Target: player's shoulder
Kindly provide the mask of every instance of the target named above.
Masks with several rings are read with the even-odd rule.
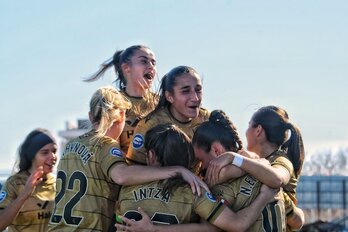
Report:
[[[102,140],[100,145],[102,149],[101,152],[103,154],[107,154],[113,156],[120,157],[118,158],[123,158],[124,156],[123,152],[122,152],[120,144],[115,140],[114,140],[111,138],[107,137],[103,137],[103,140]]]
[[[199,116],[207,120],[208,120],[210,115],[210,111],[205,108],[201,107],[199,110]]]
[[[170,117],[170,116],[167,111],[163,108],[158,110],[157,110],[151,113],[146,117],[139,122],[139,124],[144,125],[146,125],[146,127],[151,127],[155,125],[167,122]]]
[[[185,199],[186,202],[193,202],[198,195],[197,194],[193,194],[192,191],[191,187],[187,184],[184,185],[176,187],[172,195],[175,197],[173,198],[178,198]],[[202,187],[201,191],[203,192],[205,191]],[[179,199],[178,201],[180,201]]]
[[[25,171],[21,171],[23,172],[16,173],[10,176],[9,177],[7,180],[8,182],[15,183],[20,183],[24,181],[24,182],[28,179],[29,175],[30,174]]]
[[[11,187],[16,188],[21,185],[25,185],[26,182],[28,178],[29,174],[28,174],[25,172],[19,172],[21,173],[16,173],[12,175],[9,176],[6,180],[2,188],[6,188],[10,186],[13,186]]]
[[[278,162],[282,162],[287,164],[291,164],[292,166],[292,164],[290,160],[290,159],[285,151],[281,150],[278,150],[274,152],[270,157],[270,161],[271,163]]]

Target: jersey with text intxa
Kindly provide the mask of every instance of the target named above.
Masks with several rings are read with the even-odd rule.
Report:
[[[145,157],[146,151],[144,145],[145,135],[148,130],[160,124],[171,123],[179,127],[183,131],[184,131],[189,138],[192,138],[195,130],[198,125],[205,121],[209,120],[209,112],[201,107],[198,117],[193,119],[189,122],[185,123],[180,122],[174,118],[167,108],[164,108],[151,115],[146,118],[141,120],[138,124],[134,132],[134,136],[132,142],[132,143],[129,147],[127,155],[127,159],[130,163],[134,163],[146,165],[146,155]]]
[[[145,97],[135,97],[129,96],[123,89],[121,92],[132,104],[132,107],[126,111],[125,126],[119,138],[119,142],[121,147],[121,150],[126,154],[128,150],[129,145],[132,140],[135,128],[140,120],[149,114],[154,108],[156,104],[158,99],[157,95],[151,92]]]
[[[262,183],[252,176],[250,175],[246,175],[226,182],[215,186],[211,190],[213,195],[218,199],[223,198],[229,207],[235,212],[247,207],[254,201],[260,192],[260,190]],[[255,222],[251,225],[247,231],[252,232],[285,231],[285,219],[284,204],[282,200],[268,204],[264,209],[261,214]]]
[[[106,231],[110,224],[114,209],[120,186],[113,182],[110,176],[109,172],[112,166],[118,164],[125,163],[120,147],[116,141],[108,137],[93,139],[94,131],[91,131],[69,142],[64,149],[58,166],[57,181],[57,191],[55,201],[55,208],[53,212],[49,226],[49,231]]]
[[[221,213],[226,206],[221,202],[216,201],[210,194],[205,191],[200,197],[193,194],[191,188],[187,185],[175,189],[172,193],[164,192],[161,186],[156,182],[152,182],[147,184],[130,186],[123,186],[120,192],[116,210],[116,215],[122,215],[128,218],[136,220],[140,220],[141,216],[137,209],[140,206],[150,217],[153,223],[158,224],[182,224],[192,222],[199,222],[199,216],[212,223]]]
[[[56,177],[52,174],[48,174],[46,179],[37,185],[34,191],[29,198],[25,201],[18,214],[12,222],[8,227],[9,232],[15,231],[30,232],[43,232],[47,231],[47,227],[51,214],[54,205],[55,189],[55,183]],[[0,212],[14,201],[20,194],[24,190],[26,182],[30,174],[27,172],[22,172],[14,175],[8,178],[2,189],[0,193]]]

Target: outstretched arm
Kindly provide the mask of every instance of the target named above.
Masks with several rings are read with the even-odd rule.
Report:
[[[201,187],[207,190],[206,191],[210,192],[208,186],[197,176],[188,170],[183,167],[179,166],[157,167],[149,166],[135,165],[117,164],[112,167],[110,172],[111,176],[115,183],[122,185],[132,185],[141,184],[153,181],[171,178],[171,177],[180,176],[187,182],[190,184],[193,193],[196,194],[201,195]]]
[[[0,231],[4,230],[8,225],[10,225],[17,215],[22,206],[26,200],[32,193],[35,189],[36,186],[42,181],[43,167],[41,166],[31,174],[26,182],[24,189],[18,196],[15,200],[4,209],[0,211]]]

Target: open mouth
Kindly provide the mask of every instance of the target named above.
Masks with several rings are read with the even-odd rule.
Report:
[[[145,73],[147,74],[144,74],[144,77],[149,80],[152,80],[153,79],[153,75],[149,73]]]
[[[55,164],[56,163],[48,164],[46,163],[44,164],[50,168],[53,168]]]

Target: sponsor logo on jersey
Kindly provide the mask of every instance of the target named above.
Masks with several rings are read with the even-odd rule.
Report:
[[[1,191],[0,194],[0,202],[2,202],[6,197],[7,193],[5,191]]]
[[[41,211],[43,212],[38,212],[37,216],[39,217],[36,217],[40,220],[49,219],[51,217],[52,213],[51,212],[47,212]]]
[[[110,149],[110,153],[112,156],[123,157],[122,151],[119,149],[115,147],[114,147]]]
[[[205,194],[208,199],[213,202],[216,202],[216,200],[212,195],[207,192]]]
[[[143,147],[144,141],[143,135],[140,134],[136,134],[133,138],[132,145],[134,149],[139,149]]]

